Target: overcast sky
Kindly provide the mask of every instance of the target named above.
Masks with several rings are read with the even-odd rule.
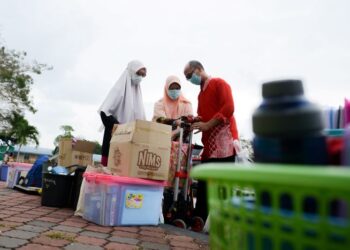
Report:
[[[186,81],[182,73],[186,62],[192,59],[200,60],[209,74],[223,78],[231,85],[235,103],[235,114],[240,134],[245,137],[252,138],[251,117],[254,110],[261,101],[261,82],[284,78],[297,78],[303,80],[307,97],[318,104],[334,106],[342,105],[344,97],[350,97],[350,1],[293,0],[257,0],[197,1],[179,0],[175,1],[157,0],[139,1],[133,0],[123,1],[61,0],[57,1],[33,0],[0,0],[0,30],[1,38],[8,48],[27,51],[28,57],[53,66],[53,69],[36,78],[32,93],[37,113],[28,117],[31,123],[40,130],[40,147],[53,147],[53,140],[60,133],[59,126],[67,124],[73,126],[76,135],[86,139],[102,141],[102,133],[98,131],[101,123],[97,110],[111,88],[130,60],[138,59],[144,62],[148,70],[147,78],[142,82],[144,102],[148,119],[152,118],[154,102],[161,98],[166,77],[171,74],[176,74],[182,79],[184,95],[191,100],[196,111],[199,88]]]

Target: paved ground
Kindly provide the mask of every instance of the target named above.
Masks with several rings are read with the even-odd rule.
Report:
[[[209,249],[208,244],[208,238],[205,234],[200,234],[180,229],[167,225],[163,225],[156,227],[103,227],[90,223],[79,217],[73,216],[73,211],[69,209],[63,209],[44,207],[40,205],[41,197],[36,195],[30,195],[22,193],[18,191],[6,188],[4,182],[0,182],[0,249],[33,249],[38,250],[45,249],[49,250],[58,249],[66,249],[70,250],[79,249],[85,250],[112,249]]]

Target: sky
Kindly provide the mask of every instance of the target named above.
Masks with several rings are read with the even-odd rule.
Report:
[[[40,147],[52,148],[55,137],[63,132],[58,129],[62,125],[71,125],[75,130],[74,135],[89,140],[102,141],[101,122],[97,111],[110,89],[131,60],[140,59],[148,69],[147,77],[141,83],[147,119],[152,119],[154,103],[162,97],[167,76],[175,74],[181,78],[183,94],[191,101],[196,111],[199,88],[186,81],[183,72],[185,64],[192,59],[201,61],[209,75],[225,79],[231,86],[235,104],[235,115],[240,135],[248,140],[253,137],[251,118],[254,111],[262,101],[261,84],[267,81],[290,78],[303,80],[306,98],[322,106],[342,106],[345,97],[350,98],[350,30],[348,26],[350,22],[350,2],[346,0],[323,1],[319,0],[215,0],[172,1],[158,0],[139,1],[99,0],[0,0],[0,39],[9,48],[27,52],[29,61],[34,60],[51,65],[53,69],[35,77],[32,93],[34,105],[38,110],[35,114],[27,114],[28,120],[40,130]],[[195,141],[201,141],[198,134]]]

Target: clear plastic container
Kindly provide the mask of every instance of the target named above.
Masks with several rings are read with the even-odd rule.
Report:
[[[86,180],[85,194],[84,205],[84,218],[97,224],[102,224],[101,211],[103,200],[101,186],[97,181],[95,177],[96,176],[89,176]]]
[[[6,185],[8,188],[12,188],[17,184],[18,180],[21,175],[22,172],[27,172],[31,169],[32,165],[33,164],[14,162],[9,162],[8,165],[9,166],[8,168],[6,181]]]
[[[84,218],[97,224],[107,226],[138,225],[157,225],[159,221],[161,202],[162,201],[163,189],[165,182],[161,181],[156,181],[134,178],[90,173],[85,173],[84,178],[86,179]]]

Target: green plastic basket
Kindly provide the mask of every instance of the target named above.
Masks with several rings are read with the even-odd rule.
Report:
[[[332,167],[310,167],[291,165],[257,164],[248,167],[241,165],[225,164],[221,163],[204,165],[194,168],[191,174],[193,178],[206,181],[208,185],[208,197],[210,212],[210,243],[211,249],[257,249],[270,250],[274,249],[291,250],[317,250],[322,249],[333,250],[350,250],[350,221],[349,217],[350,193],[350,169]]]

